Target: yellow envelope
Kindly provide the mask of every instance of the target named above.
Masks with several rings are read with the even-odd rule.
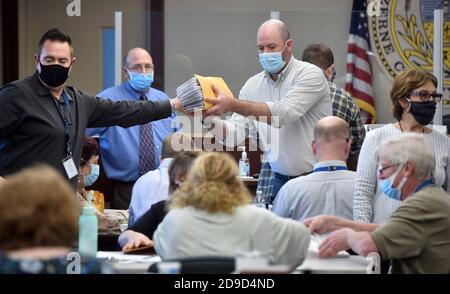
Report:
[[[223,79],[224,78],[218,77],[204,77],[199,75],[195,75],[199,83],[202,90],[203,97],[205,98],[205,105],[204,109],[208,109],[213,106],[213,105],[207,102],[207,98],[214,97],[216,97],[212,88],[212,85],[215,85],[220,91],[224,92],[226,96],[234,97],[233,94]]]

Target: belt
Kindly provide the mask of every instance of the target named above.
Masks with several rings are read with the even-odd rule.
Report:
[[[289,176],[285,175],[275,172],[273,172],[274,177],[278,179],[279,180],[287,181],[291,179],[297,178],[297,177],[306,175],[310,173],[310,172],[305,173],[300,175],[294,176]]]

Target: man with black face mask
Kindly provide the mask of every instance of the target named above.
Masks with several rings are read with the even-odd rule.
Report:
[[[24,79],[16,81],[6,85],[0,89],[0,176],[8,175],[36,163],[47,163],[59,170],[71,183],[75,190],[84,134],[86,127],[105,127],[118,125],[124,128],[171,116],[173,111],[182,109],[181,104],[177,98],[154,102],[150,101],[120,101],[114,102],[91,96],[70,86],[66,86],[67,79],[76,60],[73,54],[71,38],[59,29],[51,29],[44,34],[39,43],[39,51],[35,56],[36,70],[35,74]]]

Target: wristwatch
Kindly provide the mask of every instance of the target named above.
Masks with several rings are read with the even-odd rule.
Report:
[[[171,106],[171,110],[172,114],[174,111],[175,113],[176,107],[174,99],[169,99]]]

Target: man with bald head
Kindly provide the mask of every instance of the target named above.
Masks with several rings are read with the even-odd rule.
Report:
[[[215,126],[213,133],[228,146],[240,145],[246,137],[256,138],[256,132],[260,140],[260,145],[275,175],[270,179],[273,187],[273,196],[290,179],[311,172],[315,159],[310,144],[313,138],[313,129],[316,122],[321,118],[332,115],[331,99],[329,93],[329,87],[325,77],[322,72],[317,66],[297,60],[293,55],[293,41],[286,25],[281,20],[271,20],[264,22],[259,28],[257,34],[257,43],[260,64],[263,71],[250,78],[241,89],[238,99],[228,97],[223,93],[216,91],[218,97],[209,99],[214,106],[207,111],[205,115],[215,115],[231,111],[235,113],[228,121],[214,120]]]
[[[90,129],[86,132],[90,135],[98,134],[100,138],[100,151],[102,163],[107,177],[112,180],[113,196],[112,208],[119,209],[127,209],[130,203],[133,186],[137,179],[149,171],[154,170],[159,166],[163,140],[170,134],[177,130],[175,113],[170,117],[143,125],[128,128],[116,127]],[[98,94],[99,97],[115,101],[126,99],[133,101],[145,100],[158,101],[168,99],[167,95],[161,91],[151,87],[154,75],[154,66],[153,59],[147,51],[141,48],[133,48],[125,55],[123,70],[126,81],[120,85],[109,88]],[[168,168],[168,166],[161,166],[161,168]]]
[[[314,129],[314,139],[312,142],[312,149],[318,161],[314,166],[313,172],[306,176],[299,177],[288,182],[283,186],[276,197],[272,211],[279,216],[300,220],[310,217],[322,214],[334,215],[346,219],[352,219],[352,202],[353,192],[356,176],[355,172],[347,170],[346,160],[349,154],[351,143],[349,128],[348,124],[340,118],[333,116],[329,116],[318,121]]]

